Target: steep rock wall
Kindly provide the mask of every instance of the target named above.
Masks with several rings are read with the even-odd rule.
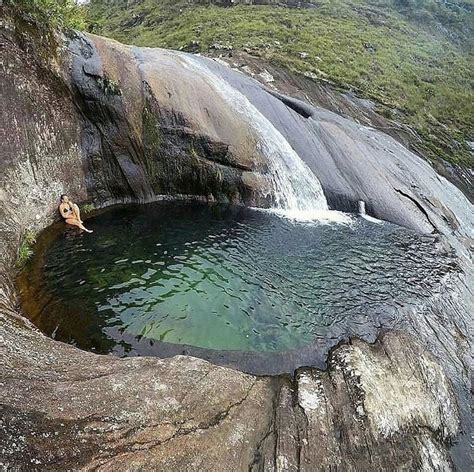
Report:
[[[246,52],[236,51],[226,55],[224,51],[215,51],[211,54],[219,61],[227,64],[237,70],[256,79],[271,91],[277,91],[303,101],[316,107],[323,108],[365,126],[379,130],[392,137],[408,149],[430,161],[423,148],[423,141],[411,127],[392,117],[388,118],[379,110],[380,104],[368,99],[362,99],[353,93],[326,82],[312,79],[309,71],[302,74],[296,74],[281,66],[270,63],[261,57],[256,57]],[[468,167],[450,164],[442,160],[431,162],[437,172],[463,191],[470,201],[474,204],[474,172]]]
[[[118,199],[129,196],[139,200],[148,200],[159,194],[186,194],[246,204],[258,201],[258,196],[245,178],[246,174],[261,170],[263,163],[256,148],[252,130],[227,110],[221,101],[212,101],[205,93],[206,83],[192,83],[192,78],[167,59],[165,52],[155,58],[155,62],[140,63],[132,48],[99,37],[79,35],[71,40],[73,89],[77,105],[87,120],[82,140],[83,150],[87,157],[91,179],[89,183],[91,197],[97,200]]]

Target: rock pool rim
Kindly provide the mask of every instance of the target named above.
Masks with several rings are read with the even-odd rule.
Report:
[[[380,336],[387,332],[399,330],[396,328],[382,325],[364,335],[357,333],[348,333],[337,338],[315,338],[310,344],[297,348],[280,351],[230,350],[201,347],[184,343],[177,343],[162,341],[144,336],[121,333],[123,341],[130,345],[133,350],[125,355],[112,351],[108,353],[78,346],[74,340],[70,342],[55,339],[54,334],[43,334],[55,341],[70,345],[78,349],[98,355],[110,355],[123,358],[130,357],[155,357],[163,359],[181,355],[199,358],[219,366],[228,367],[245,373],[262,376],[287,375],[294,375],[297,370],[304,367],[314,367],[322,370],[326,369],[331,351],[341,344],[350,343],[350,339],[359,339],[370,344],[375,343]],[[130,205],[145,206],[149,203],[170,203],[195,204],[210,207],[217,206],[225,208],[240,208],[256,212],[263,211],[291,223],[307,225],[308,221],[289,218],[285,215],[271,209],[254,208],[218,202],[210,202],[205,199],[161,196],[148,202],[126,201],[101,206],[89,214],[87,219],[113,209],[125,208]],[[58,221],[43,229],[42,233],[49,233],[48,242],[53,240],[66,230],[75,230],[64,225],[62,221]],[[344,225],[348,222],[337,217],[334,221],[322,219],[321,224]],[[364,217],[362,215],[341,213],[351,221]],[[141,352],[133,352],[134,347],[139,344]],[[25,317],[31,321],[27,312],[22,310]],[[19,271],[16,286],[20,290],[19,279]],[[44,248],[38,255],[44,254]]]
[[[310,368],[316,368],[322,371],[327,369],[329,360],[334,350],[343,345],[350,344],[352,340],[357,339],[373,345],[387,333],[399,331],[387,328],[382,328],[372,336],[366,337],[348,335],[331,344],[328,344],[325,351],[321,351],[315,343],[305,347],[293,350],[274,352],[244,351],[231,351],[210,349],[184,344],[176,344],[153,340],[153,346],[149,347],[149,352],[137,355],[122,356],[123,358],[138,357],[153,357],[164,359],[182,355],[201,359],[218,366],[229,368],[249,374],[259,376],[294,376],[299,369]],[[126,337],[122,335],[129,344],[133,346],[136,338],[134,336]],[[114,355],[113,353],[105,354],[96,353],[92,351],[85,351],[100,355]],[[146,351],[142,344],[141,350]],[[141,338],[141,342],[147,338]]]

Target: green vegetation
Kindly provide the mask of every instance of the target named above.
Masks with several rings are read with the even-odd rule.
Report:
[[[194,159],[198,159],[199,158],[198,151],[197,153],[196,149],[194,145],[194,142],[191,142],[189,148],[189,153]]]
[[[33,255],[33,251],[31,247],[36,241],[34,232],[28,228],[23,235],[20,242],[18,249],[17,262],[17,266],[20,267],[24,265],[31,257]]]
[[[91,0],[88,10],[89,30],[131,44],[198,51],[203,53],[236,50],[244,51],[291,70],[353,90],[360,96],[370,98],[381,104],[384,115],[414,128],[423,139],[424,154],[434,159],[441,157],[451,162],[473,165],[472,154],[466,141],[473,140],[474,102],[474,82],[472,44],[474,18],[472,1],[398,0],[320,0],[314,9],[292,9],[265,5],[224,8],[213,5],[190,5],[186,2],[166,0],[116,0],[112,3],[105,0]]]
[[[81,206],[81,211],[86,215],[90,214],[91,213],[96,210],[96,205],[95,207],[94,203],[86,203],[82,205]]]
[[[85,12],[84,8],[76,4],[75,0],[6,0],[6,4],[14,7],[23,14],[24,18],[35,23],[41,27],[83,29],[85,28]]]
[[[105,76],[103,77],[99,77],[97,78],[97,82],[102,91],[107,95],[119,95],[119,97],[122,93],[120,89],[118,84],[113,80]]]

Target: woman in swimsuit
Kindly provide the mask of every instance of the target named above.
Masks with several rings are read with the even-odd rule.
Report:
[[[63,194],[61,197],[61,202],[59,206],[59,211],[61,215],[65,220],[67,224],[78,226],[81,229],[91,234],[93,230],[89,230],[83,226],[83,222],[80,217],[80,212],[79,208],[76,204],[69,200],[68,196]]]

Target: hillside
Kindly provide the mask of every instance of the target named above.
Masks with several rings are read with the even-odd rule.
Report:
[[[473,154],[468,142],[473,141],[473,56],[471,50],[473,2],[450,2],[387,0],[351,1],[347,0],[308,2],[314,8],[287,8],[271,5],[238,5],[227,8],[220,6],[231,2],[217,1],[118,0],[112,3],[102,0],[91,0],[88,10],[89,30],[130,44],[178,49],[213,55],[234,55],[243,52],[276,66],[282,66],[294,73],[303,74],[317,82],[327,83],[377,101],[377,111],[385,117],[413,128],[422,141],[418,151],[430,159],[442,158],[448,162],[473,166]],[[280,3],[302,3],[289,1]]]

